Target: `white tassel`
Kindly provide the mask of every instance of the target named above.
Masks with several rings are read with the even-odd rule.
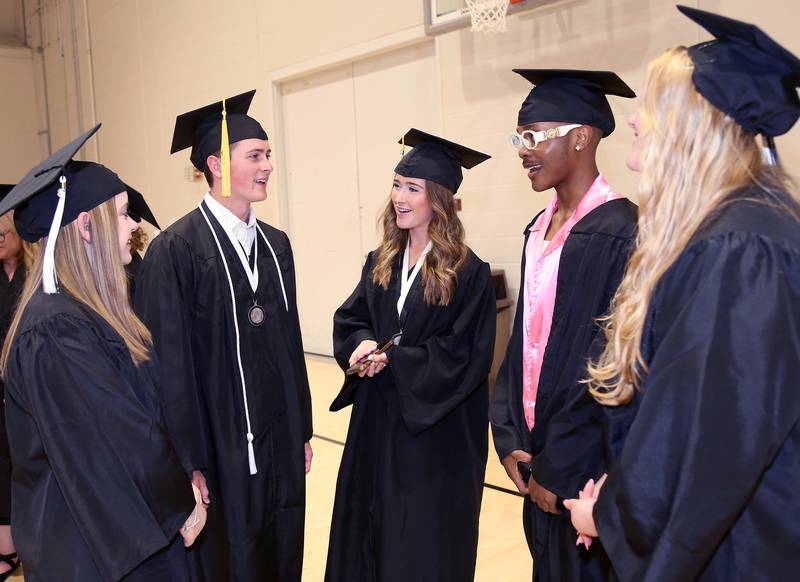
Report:
[[[43,289],[46,294],[53,294],[58,293],[57,286],[58,281],[55,264],[55,246],[60,228],[65,206],[66,186],[66,177],[62,175],[60,179],[61,186],[58,190],[57,195],[59,199],[55,213],[49,230],[47,243],[45,249],[43,268]]]
[[[248,447],[248,457],[250,474],[253,475],[257,474],[257,469],[255,461],[254,449],[253,444],[253,434],[250,432],[247,433]]]
[[[769,136],[763,136],[764,143],[764,147],[762,149],[764,156],[766,164],[774,166],[778,166],[779,164],[775,143],[773,138]]]

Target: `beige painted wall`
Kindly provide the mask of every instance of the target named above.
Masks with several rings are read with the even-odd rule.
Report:
[[[28,169],[39,162],[45,152],[38,132],[44,128],[39,124],[33,53],[29,48],[0,47],[0,78],[2,82],[0,93],[0,109],[3,113],[0,135],[0,183],[16,183]]]
[[[187,179],[190,168],[187,152],[168,156],[175,115],[251,88],[259,89],[250,112],[262,121],[272,135],[272,93],[269,72],[422,23],[422,8],[412,1],[366,0],[291,2],[232,0],[222,4],[208,0],[87,0],[91,37],[97,119],[102,121],[100,160],[121,173],[148,194],[158,217],[168,224],[195,206],[205,188],[204,181],[193,182]],[[258,209],[261,216],[280,225],[276,195],[281,178],[278,173],[271,182],[272,198]]]
[[[205,186],[187,179],[188,153],[168,155],[175,114],[253,87],[259,89],[251,113],[263,120],[277,147],[281,145],[280,120],[272,104],[281,82],[351,61],[393,45],[424,40],[422,0],[310,0],[299,2],[268,0],[230,0],[224,3],[201,0],[63,0],[45,3],[47,77],[50,97],[50,125],[53,143],[58,146],[97,117],[105,124],[98,141],[100,158],[145,192],[160,219],[167,224],[195,206]],[[461,192],[469,243],[481,257],[507,272],[512,293],[519,287],[518,266],[522,228],[553,194],[532,192],[514,151],[507,146],[507,134],[514,128],[517,110],[530,86],[509,70],[514,67],[562,67],[614,69],[637,90],[642,88],[647,62],[672,45],[694,43],[706,36],[664,0],[562,0],[510,17],[506,34],[487,37],[459,29],[434,39],[441,99],[429,105],[440,110],[444,135],[492,153],[494,160],[469,172]],[[800,39],[795,32],[798,10],[793,0],[685,0],[688,4],[757,23],[791,50],[800,55]],[[635,110],[636,102],[611,98],[619,129],[603,143],[599,165],[616,189],[635,194],[636,178],[622,164],[631,138],[624,120]],[[270,182],[271,199],[257,209],[261,216],[285,229],[289,205],[280,196],[290,196],[279,170]],[[791,169],[800,166],[800,129],[777,141],[784,163]],[[62,38],[66,29],[76,36],[75,42],[54,41],[59,12]],[[292,232],[293,237],[315,237],[316,233]],[[326,155],[335,155],[337,143],[329,143]],[[280,146],[274,150],[281,172],[290,170],[280,166]],[[294,164],[290,171],[303,171],[303,165]],[[386,91],[411,89],[387,86]]]

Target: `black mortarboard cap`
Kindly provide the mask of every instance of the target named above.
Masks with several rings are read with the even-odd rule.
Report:
[[[521,107],[518,116],[518,127],[538,122],[554,122],[573,123],[595,127],[603,130],[603,138],[609,135],[615,130],[615,120],[606,95],[614,95],[627,98],[637,97],[634,92],[615,72],[560,69],[512,69],[516,73],[535,85],[526,98]]]
[[[1,200],[13,189],[15,185],[11,184],[0,184],[0,200]]]
[[[143,219],[155,227],[160,230],[160,227],[153,213],[142,194],[127,184],[124,185],[128,195],[128,213],[130,217],[138,223]]]
[[[430,180],[456,193],[463,179],[461,167],[469,169],[491,158],[491,156],[434,135],[412,128],[397,142],[414,148],[405,154],[396,167],[395,172],[405,177]]]
[[[180,115],[176,119],[170,154],[192,147],[190,159],[195,168],[201,171],[205,169],[207,157],[220,151],[222,135],[222,120],[223,102],[220,101]],[[225,100],[225,107],[227,114],[228,135],[230,144],[246,139],[254,138],[267,140],[268,136],[258,121],[246,115],[256,91],[252,90]]]
[[[66,178],[66,193],[64,211],[61,222],[61,226],[67,225],[76,219],[81,212],[87,212],[126,190],[126,186],[116,173],[100,164],[82,161],[73,161],[65,165],[62,173]],[[15,227],[22,238],[27,241],[34,242],[48,235],[58,202],[58,192],[61,182],[57,179],[37,192],[17,207],[14,215]]]
[[[101,165],[91,162],[75,161],[71,159],[99,128],[99,124],[62,148],[28,172],[0,203],[0,216],[15,208],[14,222],[17,232],[25,241],[34,242],[48,235],[58,204],[58,191],[61,187],[60,176],[66,177],[66,193],[60,226],[68,224],[77,218],[80,213],[92,209],[126,189],[125,185],[115,173]]]
[[[689,47],[688,52],[694,66],[692,80],[698,92],[717,108],[732,118],[749,133],[773,137],[786,133],[800,117],[800,103],[796,88],[800,82],[800,60],[754,25],[705,11],[678,5],[678,10],[712,34],[716,39]]]

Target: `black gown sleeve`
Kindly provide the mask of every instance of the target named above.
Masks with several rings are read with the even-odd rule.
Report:
[[[168,544],[193,508],[191,487],[167,441],[150,423],[154,422],[142,408],[118,396],[131,391],[127,383],[135,380],[123,374],[108,355],[107,346],[87,322],[64,315],[40,324],[17,338],[15,349],[25,381],[9,392],[15,403],[32,418],[49,464],[70,515],[104,580],[117,580],[147,558]],[[34,443],[14,441],[25,432],[26,421],[14,414],[9,416],[9,432],[14,450],[20,453],[30,450]],[[34,521],[25,528],[50,528],[58,525],[47,521],[47,507],[28,508],[23,518]],[[171,513],[183,507],[179,517]],[[9,386],[19,384],[12,376]],[[168,483],[161,478],[169,474]]]
[[[473,270],[470,277],[459,280],[463,295],[461,302],[449,308],[459,310],[447,334],[434,336],[417,346],[398,345],[387,353],[391,372],[397,391],[401,415],[410,433],[416,434],[435,424],[462,402],[476,389],[486,381],[491,367],[495,334],[496,318],[495,297],[488,264],[482,263]]]
[[[684,261],[665,276],[664,291],[651,305],[656,314],[654,352],[642,390],[643,396],[620,457],[600,494],[594,512],[600,538],[621,580],[696,580],[723,539],[745,509],[784,442],[800,419],[800,400],[797,396],[797,371],[800,367],[800,266],[797,255],[756,236],[734,234],[722,241],[704,241],[684,253]],[[773,512],[772,523],[781,523],[780,507],[794,491],[772,491],[773,499],[763,510]],[[795,540],[800,538],[800,525],[788,524]],[[753,529],[753,536],[764,536],[766,532]]]
[[[295,365],[298,371],[298,385],[303,438],[304,442],[310,441],[313,433],[312,410],[310,389],[302,339],[296,295],[296,275],[292,249],[288,236],[285,242],[287,248],[288,262],[288,275],[287,298],[289,308],[290,324],[293,330],[294,342],[294,348],[291,352],[295,359]]]
[[[344,371],[349,367],[349,358],[358,345],[363,341],[368,340],[378,341],[374,332],[367,300],[367,290],[372,283],[373,254],[369,253],[362,270],[361,277],[356,287],[350,296],[334,314],[333,339],[335,360]]]
[[[334,315],[333,330],[333,344],[335,359],[343,371],[349,367],[349,359],[356,347],[364,340],[378,341],[374,331],[367,298],[368,289],[371,284],[372,264],[372,253],[370,253],[362,269],[361,277],[355,289],[345,302],[337,310]],[[330,411],[337,411],[353,403],[356,388],[359,378],[355,376],[347,376],[340,392],[330,406]]]
[[[207,468],[209,460],[205,431],[206,421],[201,395],[198,391],[191,341],[192,325],[192,307],[194,303],[194,255],[185,240],[170,233],[162,233],[151,244],[141,265],[136,287],[135,308],[137,314],[152,333],[155,350],[162,365],[161,382],[161,394],[167,426],[182,462],[187,472]]]
[[[491,397],[489,411],[494,447],[501,461],[514,450],[529,450],[529,446],[523,436],[529,433],[524,417],[521,399],[522,389],[522,326],[524,298],[524,265],[511,336],[508,343],[505,356],[498,373]]]

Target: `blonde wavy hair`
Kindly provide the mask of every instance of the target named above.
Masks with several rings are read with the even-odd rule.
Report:
[[[55,260],[60,291],[69,295],[95,312],[111,326],[123,339],[135,364],[139,365],[148,360],[152,342],[151,334],[133,312],[129,304],[126,279],[120,254],[118,234],[118,221],[115,199],[111,198],[89,212],[92,229],[92,244],[86,245],[81,237],[76,220],[61,228],[55,247]],[[15,315],[12,321],[0,358],[0,369],[5,376],[11,347],[17,334],[24,311],[33,296],[41,286],[42,280],[44,250],[47,238],[32,246],[34,255]]]
[[[651,62],[643,102],[639,112],[646,138],[641,158],[642,172],[639,186],[640,204],[637,244],[623,279],[611,304],[610,314],[601,320],[607,343],[601,356],[588,366],[590,392],[600,404],[615,406],[628,403],[648,370],[640,349],[644,325],[653,293],[659,281],[685,248],[698,230],[717,210],[737,197],[736,191],[748,186],[757,186],[760,190],[758,201],[779,206],[796,215],[798,210],[781,201],[787,192],[800,203],[786,175],[777,167],[767,165],[754,135],[749,134],[700,95],[691,81],[693,66],[686,47],[675,47]]]
[[[432,243],[432,249],[426,256],[421,272],[425,304],[448,306],[454,295],[458,272],[467,258],[468,248],[464,242],[464,227],[456,211],[453,191],[426,179],[425,187],[433,212],[428,228],[428,234]],[[408,231],[398,227],[395,207],[390,197],[380,219],[383,227],[383,239],[377,251],[377,257],[373,273],[373,282],[388,290],[393,268],[398,267],[398,262],[407,245]]]

